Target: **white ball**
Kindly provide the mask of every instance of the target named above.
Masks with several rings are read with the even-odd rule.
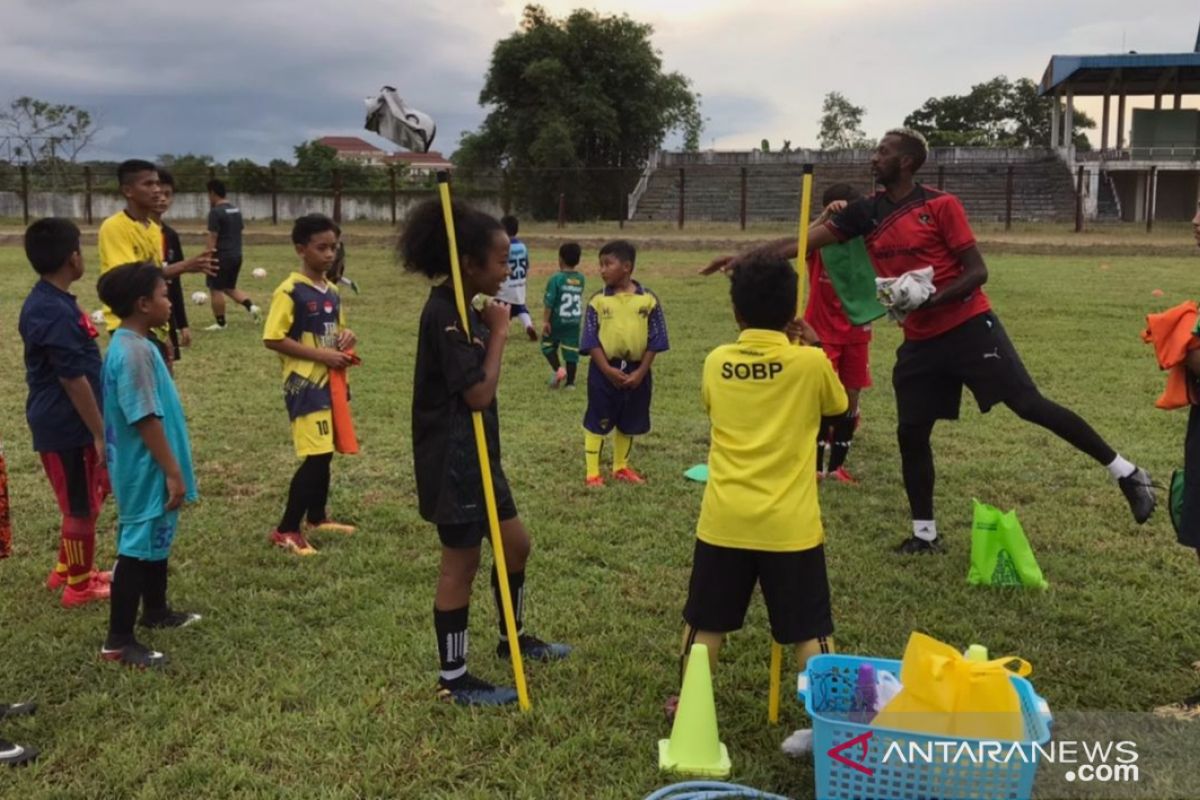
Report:
[[[259,279],[267,277],[267,272],[264,268],[256,268],[252,271],[252,275],[256,278],[260,278]]]
[[[209,298],[206,292],[200,291],[196,291],[191,295],[191,299],[194,304],[201,305],[207,302]]]
[[[98,325],[105,323],[105,318],[103,310],[95,310],[90,316],[93,323]]]

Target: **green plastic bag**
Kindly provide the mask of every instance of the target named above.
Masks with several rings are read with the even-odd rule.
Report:
[[[968,578],[970,585],[1025,586],[1044,589],[1048,586],[1014,511],[1006,512],[975,500],[972,531],[971,562]]]

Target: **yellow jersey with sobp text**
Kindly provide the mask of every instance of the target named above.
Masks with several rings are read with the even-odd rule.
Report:
[[[595,294],[589,301],[585,315],[579,352],[586,353],[598,346],[602,348],[608,361],[640,362],[647,351],[661,352],[670,349],[665,320],[661,304],[655,294],[634,280],[632,292],[615,292],[609,287]]]
[[[848,406],[847,395],[821,348],[796,346],[782,332],[746,328],[735,343],[718,347],[705,359],[701,393],[711,421],[709,476],[696,529],[699,540],[724,547],[780,552],[811,549],[824,542],[816,479],[816,439],[822,417],[845,413]]]
[[[277,341],[288,338],[306,346],[321,349],[336,349],[338,335],[346,325],[338,291],[330,282],[320,287],[301,272],[292,272],[274,291],[263,334],[263,341]],[[322,363],[278,353],[281,361],[285,403],[291,420],[331,407],[328,367]]]
[[[115,267],[134,262],[150,262],[162,268],[163,235],[161,227],[151,219],[140,223],[123,210],[105,219],[98,230],[98,246],[101,275]],[[103,311],[108,332],[112,334],[120,325],[120,319],[104,304]],[[152,330],[161,342],[167,342],[169,326],[165,325]]]

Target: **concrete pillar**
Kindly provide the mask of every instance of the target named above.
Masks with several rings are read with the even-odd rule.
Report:
[[[1068,86],[1067,90],[1066,111],[1063,140],[1063,147],[1070,152],[1073,144],[1074,104],[1074,91],[1072,86]]]
[[[1181,75],[1177,70],[1175,78],[1174,103],[1173,107],[1176,111],[1181,109],[1182,96],[1181,85]]]
[[[1101,126],[1101,151],[1107,150],[1109,140],[1110,102],[1111,98],[1110,94],[1106,91],[1103,97],[1102,119]]]
[[[1055,92],[1051,106],[1051,136],[1050,147],[1056,149],[1060,148],[1060,124],[1059,126],[1061,88]]]
[[[1123,149],[1125,142],[1125,107],[1126,95],[1123,80],[1119,88],[1117,120],[1116,145],[1117,149]]]
[[[1095,221],[1098,217],[1098,202],[1100,187],[1099,169],[1091,169],[1086,173],[1087,190],[1085,197],[1084,214],[1085,218],[1090,221]]]

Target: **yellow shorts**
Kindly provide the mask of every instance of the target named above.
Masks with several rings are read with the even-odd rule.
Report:
[[[300,459],[312,455],[320,455],[334,452],[334,441],[332,427],[332,414],[330,410],[326,409],[298,417],[292,421],[292,432],[296,454]]]

